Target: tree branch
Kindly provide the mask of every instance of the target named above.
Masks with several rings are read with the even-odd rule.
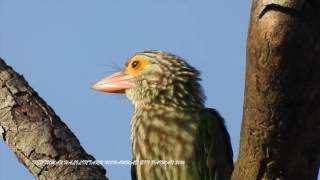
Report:
[[[0,57],[0,132],[4,140],[9,146],[18,158],[29,170],[36,178],[41,180],[58,179],[92,179],[103,180],[107,179],[105,176],[106,171],[102,166],[98,165],[87,166],[83,165],[78,166],[72,165],[49,165],[36,163],[32,160],[94,160],[92,156],[86,153],[75,136],[53,111],[38,95],[27,83],[22,76],[18,74],[10,67],[6,65],[4,61]]]
[[[236,180],[271,179],[287,179],[291,180],[298,179],[317,179],[320,163],[320,32],[320,3],[316,0],[253,0],[251,15],[251,22],[248,35],[245,97],[244,110],[244,118],[242,123],[240,147],[240,152],[232,178]]]

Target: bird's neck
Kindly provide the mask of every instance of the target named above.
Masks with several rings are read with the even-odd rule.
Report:
[[[135,105],[136,109],[143,106],[147,106],[151,104],[158,104],[179,109],[198,108],[204,107],[205,97],[202,88],[197,79],[193,78],[189,78],[185,79],[181,78],[177,80],[177,79],[171,81],[165,80],[167,81],[160,82],[160,80],[156,81],[142,81],[144,80],[137,81],[137,88],[130,88],[126,90],[126,94],[129,100]]]
[[[205,98],[200,88],[180,89],[182,88],[177,85],[169,87],[165,87],[162,89],[150,89],[146,91],[137,93],[137,95],[133,98],[131,98],[131,100],[135,106],[136,109],[145,108],[143,107],[152,106],[162,106],[169,107],[172,109],[184,111],[184,110],[188,111],[197,109],[205,107],[204,106],[204,104]]]

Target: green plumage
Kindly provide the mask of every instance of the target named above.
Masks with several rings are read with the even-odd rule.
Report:
[[[198,159],[196,159],[197,165],[197,171],[200,175],[199,179],[206,180],[226,180],[230,179],[233,168],[233,161],[232,157],[233,155],[229,135],[225,127],[222,117],[218,114],[216,110],[212,109],[203,109],[201,113],[198,125],[198,130],[197,139],[195,142],[196,154]]]

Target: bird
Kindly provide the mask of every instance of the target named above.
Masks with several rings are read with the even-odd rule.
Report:
[[[206,98],[203,89],[200,84],[200,72],[192,66],[187,63],[183,58],[169,52],[157,50],[148,50],[139,52],[131,56],[125,65],[120,71],[105,77],[95,83],[92,88],[97,91],[112,93],[124,93],[134,106],[134,112],[131,121],[131,134],[133,162],[149,162],[149,164],[137,163],[131,167],[131,178],[134,180],[230,180],[233,169],[233,157],[232,148],[229,135],[223,118],[214,108],[206,108],[205,103]],[[177,164],[160,164],[157,162],[174,162]]]

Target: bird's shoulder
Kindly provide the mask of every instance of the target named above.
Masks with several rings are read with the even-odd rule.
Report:
[[[230,139],[229,133],[227,131],[224,120],[217,110],[210,108],[205,108],[199,111],[198,118],[198,130],[196,144],[198,154],[200,154],[199,157],[204,163],[199,165],[201,167],[205,166],[210,173],[206,175],[204,179],[214,179],[217,177],[222,177],[222,179],[227,179],[229,178],[233,168],[233,154]]]
[[[212,141],[221,141],[222,144],[225,145],[226,149],[230,149],[228,153],[232,156],[232,152],[229,133],[228,132],[223,118],[219,113],[218,111],[212,108],[205,108],[200,111],[199,110],[198,119],[198,131],[201,132],[199,139],[200,138],[204,138],[211,142],[206,142],[211,145]],[[218,142],[213,142],[216,143]]]

